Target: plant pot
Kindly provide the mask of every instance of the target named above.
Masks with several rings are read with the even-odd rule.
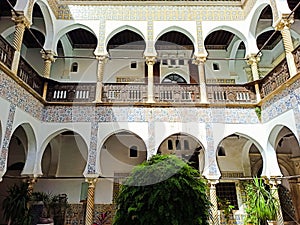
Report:
[[[270,220],[267,221],[268,225],[277,225],[277,221],[272,220],[268,221]]]

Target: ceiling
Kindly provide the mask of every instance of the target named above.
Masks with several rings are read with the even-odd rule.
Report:
[[[145,44],[142,37],[136,33],[125,30],[115,35],[108,43],[109,48],[114,48],[120,46],[120,45],[133,47],[134,46],[139,49],[144,48]],[[93,49],[96,48],[97,40],[93,34],[83,29],[77,29],[67,33],[67,36],[73,48],[89,48]],[[219,30],[212,33],[205,39],[205,45],[206,49],[227,49],[235,35],[225,30]],[[182,46],[189,49],[193,48],[193,45],[189,38],[188,38],[180,32],[172,31],[163,35],[159,38],[160,42],[155,45],[159,50],[167,47],[161,43],[169,42],[167,43],[173,43],[178,46]],[[264,33],[257,38],[257,44],[259,49],[265,44],[264,49],[272,49],[281,39],[280,32],[276,32],[272,38],[266,44],[266,42],[275,31],[270,31]],[[44,43],[44,36],[39,31],[31,30],[35,37],[35,39],[29,31],[25,32],[24,39],[24,44],[29,48],[41,48],[36,39],[42,44]],[[0,16],[11,16],[11,9],[6,0],[0,0]],[[266,7],[261,14],[260,19],[272,19],[272,12],[270,7]],[[42,17],[42,13],[39,6],[36,3],[33,12],[33,17]],[[291,9],[292,9],[298,4],[299,0],[288,0],[288,3]],[[299,20],[300,14],[300,6],[295,13],[295,18]],[[16,4],[16,0],[9,0],[12,6]],[[245,48],[244,44],[242,43],[239,48],[241,49]]]

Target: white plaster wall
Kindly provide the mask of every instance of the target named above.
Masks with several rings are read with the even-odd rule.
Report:
[[[38,181],[34,186],[34,191],[41,191],[55,195],[60,194],[67,194],[69,204],[73,204],[81,202],[80,201],[81,187],[81,183],[85,181],[84,177],[83,179],[78,179],[74,180],[70,179],[55,179],[50,180],[38,179]]]

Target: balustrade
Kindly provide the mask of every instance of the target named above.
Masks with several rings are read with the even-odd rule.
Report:
[[[238,85],[224,85],[218,84],[220,85],[207,85],[207,91],[208,101],[212,103],[255,103],[256,101],[254,86]]]
[[[5,64],[8,68],[11,68],[12,63],[13,59],[14,51],[15,51],[11,45],[1,36],[0,37],[0,61]]]
[[[199,102],[200,100],[200,96],[199,85],[195,84],[156,84],[154,88],[154,91],[155,101],[160,102]]]
[[[44,78],[39,75],[21,56],[20,60],[19,67],[18,71],[17,76],[22,80],[40,95],[42,95],[44,83]]]
[[[96,83],[61,83],[49,80],[48,85],[46,100],[50,102],[91,102],[95,100],[96,87]]]
[[[147,98],[147,86],[142,84],[127,84],[121,83],[123,84],[113,83],[115,84],[110,83],[112,84],[105,84],[103,88],[103,102],[145,102]]]
[[[262,79],[260,83],[261,97],[263,98],[265,97],[281,85],[290,78],[290,73],[289,75],[288,67],[286,59],[285,59],[279,63],[269,74]]]
[[[298,74],[300,71],[300,44],[293,52],[294,57],[297,70]]]

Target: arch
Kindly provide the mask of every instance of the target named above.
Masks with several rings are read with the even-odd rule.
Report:
[[[253,171],[252,172],[252,167],[250,161],[251,156],[249,154],[251,150],[253,144],[261,153],[263,148],[252,138],[247,135],[240,133],[236,132],[228,135],[222,139],[219,143],[215,153],[220,172],[225,176],[224,172],[233,171],[235,173],[239,173],[243,176],[251,176]],[[223,147],[225,151],[225,155],[218,155],[218,151],[219,147]],[[230,163],[228,163],[229,158],[230,156]],[[264,156],[260,153],[261,157]]]
[[[238,30],[236,28],[225,25],[221,25],[223,26],[218,26],[214,28],[209,31],[204,39],[205,41],[206,37],[207,37],[212,33],[217,31],[222,30],[230,32],[235,35],[240,39],[246,44],[247,43],[247,39],[246,39],[245,35]]]
[[[109,177],[114,176],[115,173],[127,173],[131,172],[131,170],[135,165],[139,164],[147,159],[147,152],[146,145],[143,139],[138,135],[131,131],[125,129],[121,129],[116,131],[112,132],[106,136],[100,146],[100,150],[98,158],[100,159],[99,162],[100,174],[105,177]],[[130,149],[135,146],[137,153],[137,157],[130,157]]]
[[[269,6],[270,6],[270,4],[262,2],[261,2],[255,10],[251,19],[250,25],[249,28],[249,32],[253,37],[257,37],[258,35],[256,33],[257,26],[259,18],[260,18],[261,14],[266,7]]]
[[[162,82],[161,83],[187,83],[186,79],[178,73],[170,73],[166,74],[162,79]]]
[[[98,38],[94,31],[89,27],[83,24],[77,23],[70,25],[63,28],[57,32],[57,34],[54,39],[52,45],[53,49],[57,50],[58,42],[62,37],[70,31],[77,29],[83,29],[91,33],[95,36],[97,40],[97,45],[98,43]]]
[[[50,8],[45,0],[37,0],[36,3],[40,8],[42,12],[44,20],[45,28],[45,41],[44,48],[47,49],[52,49],[51,42],[52,44],[53,37],[55,33],[54,30],[54,22],[53,24],[54,18],[49,9]]]
[[[195,50],[197,46],[195,39],[191,33],[187,30],[181,27],[177,26],[171,26],[161,31],[157,36],[157,37],[154,38],[155,42],[156,43],[162,35],[166,34],[167,33],[172,31],[176,31],[183,34],[189,38],[193,44]]]
[[[117,34],[123,31],[128,30],[133,32],[139,35],[139,37],[140,35],[146,44],[145,37],[142,32],[138,29],[132,26],[128,25],[123,25],[125,26],[121,26],[114,30],[110,33],[107,36],[105,42],[105,49],[107,49],[107,46],[110,40]]]
[[[177,132],[179,133],[175,133],[171,134],[163,139],[159,145],[157,152],[159,154],[174,154],[178,157],[191,163],[192,166],[196,169],[202,174],[204,169],[205,163],[205,149],[203,144],[194,136],[190,134],[183,132]]]
[[[70,129],[64,129],[58,130],[49,135],[43,143],[42,145],[42,149],[40,153],[39,166],[37,169],[41,174],[42,170],[42,162],[46,163],[50,163],[51,165],[56,166],[56,171],[55,175],[60,176],[82,176],[86,165],[88,154],[88,146],[86,142],[82,136],[78,133]],[[47,159],[49,161],[45,161],[44,157],[48,154],[51,157]],[[53,175],[55,169],[51,168],[52,172],[49,174]],[[76,168],[73,167],[74,163],[76,164]],[[51,154],[47,153],[47,151],[51,151]]]

